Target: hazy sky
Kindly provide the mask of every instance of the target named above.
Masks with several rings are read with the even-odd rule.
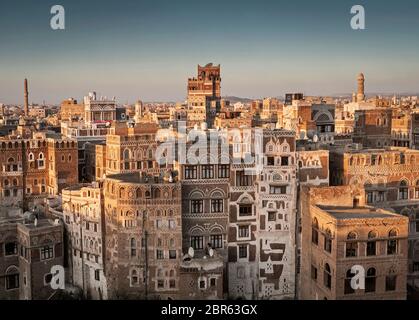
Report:
[[[68,97],[80,98],[91,90],[108,97],[116,96],[119,103],[131,102],[139,98],[146,100],[183,100],[186,95],[186,78],[195,76],[197,64],[220,63],[222,74],[222,95],[233,95],[249,97],[277,96],[293,91],[323,95],[355,91],[357,74],[361,71],[366,75],[366,92],[419,92],[419,0],[392,1],[376,0],[361,1],[335,0],[252,1],[242,0],[192,0],[89,1],[69,0],[0,0],[0,103],[23,103],[23,78],[29,78],[30,101],[56,103]],[[50,7],[55,4],[62,4],[66,11],[66,30],[56,32],[50,28]],[[350,28],[350,8],[356,4],[364,5],[366,12],[366,30],[356,32]]]

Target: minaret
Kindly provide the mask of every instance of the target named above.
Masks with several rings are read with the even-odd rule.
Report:
[[[27,116],[29,115],[29,111],[28,96],[28,85],[26,77],[24,80],[24,110],[25,116]]]
[[[357,83],[358,81],[357,103],[365,100],[365,92],[364,90],[365,78],[362,72],[358,76]]]
[[[135,105],[135,114],[134,119],[136,123],[140,122],[143,116],[143,105],[142,101],[138,100]]]

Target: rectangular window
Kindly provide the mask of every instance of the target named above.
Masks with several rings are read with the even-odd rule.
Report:
[[[158,260],[164,259],[164,251],[159,249],[157,249],[156,252],[156,259],[160,259]]]
[[[274,157],[267,157],[267,165],[270,166],[274,166],[275,164]]]
[[[191,200],[191,213],[203,213],[203,200]]]
[[[218,178],[229,178],[230,176],[230,165],[219,165],[218,168]]]
[[[375,256],[376,254],[376,242],[374,241],[370,241],[368,242],[367,243],[367,256]]]
[[[324,238],[324,250],[329,253],[331,253],[332,249],[332,240],[329,235],[325,235]]]
[[[379,191],[377,197],[377,202],[384,202],[385,200],[385,192],[383,191]]]
[[[276,219],[276,212],[268,212],[268,221],[275,221]]]
[[[240,245],[238,246],[239,254],[239,258],[247,258],[247,245]]]
[[[214,213],[222,213],[223,211],[223,199],[211,199],[211,212]]]
[[[249,236],[249,226],[245,225],[247,226],[239,226],[239,235],[238,233],[239,238],[248,238]]]
[[[131,257],[136,257],[137,253],[135,248],[131,248]]]
[[[17,243],[15,242],[10,242],[5,244],[5,256],[16,255],[17,253]]]
[[[213,179],[214,177],[214,165],[202,165],[201,169],[202,173],[202,179]]]
[[[212,248],[223,248],[223,236],[221,235],[211,235],[210,237],[210,241]]]
[[[368,204],[372,204],[373,202],[373,192],[367,192],[367,202]]]
[[[316,280],[317,280],[317,268],[312,265],[311,268],[311,279]]]
[[[95,280],[98,281],[100,280],[100,270],[95,270]]]
[[[216,278],[210,278],[210,287],[215,287],[216,285]]]
[[[244,170],[242,171],[237,171],[236,174],[236,185],[239,186],[251,186],[252,182],[251,175],[247,175]]]
[[[205,280],[201,280],[200,282],[199,280],[199,285],[200,289],[205,289],[206,288],[206,284]]]
[[[192,236],[191,239],[191,247],[197,250],[199,250],[203,249],[203,237],[201,236]]]
[[[252,214],[252,205],[250,204],[240,204],[239,207],[239,216],[251,216]]]
[[[357,242],[347,242],[346,245],[346,257],[355,257],[357,256],[357,252],[358,244]]]
[[[197,179],[197,166],[185,166],[184,172],[185,174],[185,179]]]
[[[177,255],[177,251],[175,250],[169,250],[169,259],[176,259]]]
[[[158,288],[164,288],[164,280],[158,280],[157,283]]]
[[[397,276],[393,275],[390,275],[386,276],[386,291],[395,291],[396,289],[397,280]]]
[[[176,281],[174,279],[170,279],[172,280],[169,280],[169,287],[173,289],[174,288],[176,288]]]
[[[272,186],[271,184],[270,189],[270,194],[286,194],[286,186]]]
[[[175,220],[170,220],[168,221],[169,223],[169,229],[175,229],[176,228],[176,224]]]
[[[393,239],[387,241],[387,253],[388,255],[392,255],[397,254],[397,240]]]
[[[282,156],[281,159],[281,166],[288,166],[289,164],[289,162],[288,157]]]
[[[54,255],[53,245],[47,245],[40,249],[41,253],[40,255],[40,259],[43,260],[52,259]]]

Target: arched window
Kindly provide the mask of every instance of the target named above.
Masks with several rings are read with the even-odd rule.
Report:
[[[415,198],[418,199],[419,199],[419,180],[417,180],[415,186]]]
[[[352,288],[351,281],[354,275],[349,268],[346,273],[346,277],[344,281],[344,294],[352,294],[356,291]]]
[[[124,152],[123,157],[125,161],[130,160],[130,151],[129,149],[125,149]]]
[[[319,226],[318,225],[318,221],[315,217],[312,222],[312,243],[318,245],[318,237],[319,239],[318,230]]]
[[[374,231],[370,231],[368,235],[367,248],[367,256],[375,256],[376,254],[376,243],[377,233]]]
[[[398,237],[397,236],[397,230],[393,229],[389,232],[388,237],[389,235],[389,239],[387,242],[387,253],[388,255],[392,255],[397,254],[398,240],[394,238]]]
[[[139,281],[138,274],[136,270],[135,269],[131,271],[131,285],[138,285]]]
[[[346,249],[346,257],[355,257],[357,256],[358,248],[358,243],[359,242],[355,241],[357,237],[355,233],[354,232],[350,232],[347,236]]]
[[[365,280],[365,292],[375,292],[376,288],[376,269],[374,268],[369,268],[367,271],[366,277]]]
[[[124,188],[120,188],[119,192],[119,196],[120,198],[124,198],[125,196],[125,189]]]
[[[33,153],[29,153],[28,159],[30,160],[28,161],[33,161],[34,160],[34,156]]]
[[[154,193],[154,197],[156,198],[160,198],[161,196],[161,194],[160,189],[156,188]]]
[[[137,198],[141,198],[142,194],[141,189],[139,188],[137,189],[136,190],[136,196]]]
[[[402,180],[400,183],[399,190],[399,200],[404,200],[408,199],[408,182],[406,180]]]
[[[332,282],[331,269],[328,263],[325,264],[324,275],[324,286],[329,289],[331,289]]]
[[[6,290],[11,290],[18,289],[19,287],[19,272],[18,268],[14,266],[10,266],[6,271],[5,281],[6,283]]]

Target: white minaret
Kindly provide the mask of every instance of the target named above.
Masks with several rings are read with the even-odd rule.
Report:
[[[136,123],[140,122],[143,116],[143,104],[141,100],[138,100],[135,104],[135,114],[134,119]]]

